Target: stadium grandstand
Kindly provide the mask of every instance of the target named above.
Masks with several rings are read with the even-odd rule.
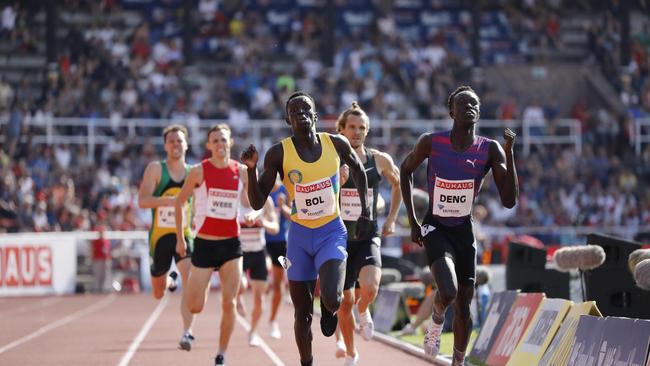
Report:
[[[450,129],[448,95],[460,85],[471,85],[482,101],[477,133],[501,141],[505,127],[517,132],[515,151],[520,194],[515,208],[503,208],[493,177],[487,177],[476,202],[482,213],[476,220],[481,231],[478,263],[501,265],[508,261],[508,243],[514,240],[544,249],[584,244],[588,234],[598,232],[650,245],[650,3],[646,0],[47,0],[0,1],[0,235],[55,232],[79,233],[76,292],[90,291],[90,239],[96,239],[95,231],[107,231],[115,258],[113,272],[138,278],[136,288],[149,288],[147,271],[139,256],[147,257],[146,234],[152,220],[151,210],[138,207],[138,191],[146,164],[164,157],[162,130],[171,123],[181,123],[189,129],[188,163],[197,164],[211,153],[204,147],[209,128],[220,122],[232,126],[234,160],[252,142],[263,155],[272,144],[291,134],[285,120],[285,104],[292,93],[302,89],[315,97],[319,130],[335,133],[337,116],[355,101],[367,112],[371,125],[367,144],[388,153],[399,166],[422,133]],[[426,266],[421,249],[411,242],[405,208],[401,207],[396,235],[386,238],[382,247],[387,267],[395,266],[402,276],[417,276]],[[424,164],[414,173],[414,187],[426,188],[427,173]],[[379,193],[390,205],[391,187],[384,180]],[[118,291],[126,284],[113,285]]]
[[[321,121],[331,129],[338,113],[357,99],[373,121],[370,143],[388,151],[399,164],[413,140],[435,122],[442,126],[448,121],[446,98],[456,84],[472,84],[482,98],[482,109],[483,133],[498,135],[500,126],[529,127],[526,157],[517,161],[522,188],[521,203],[513,210],[498,209],[495,189],[485,187],[479,201],[490,209],[484,225],[512,227],[610,227],[630,238],[642,236],[650,223],[650,171],[650,143],[649,23],[646,2],[629,1],[624,11],[606,1],[481,1],[468,8],[463,1],[385,1],[356,0],[347,2],[305,1],[136,1],[7,2],[2,11],[2,37],[0,41],[0,116],[3,144],[1,166],[2,229],[7,232],[88,230],[99,212],[110,213],[109,227],[116,230],[143,229],[149,211],[136,208],[134,194],[145,165],[160,154],[160,131],[169,120],[189,125],[193,162],[204,156],[202,132],[215,121],[226,121],[235,128],[236,149],[252,140],[266,148],[282,134],[284,100],[296,89],[308,90],[317,97]],[[544,242],[561,244],[575,239],[574,235],[549,232],[537,233]],[[419,174],[416,185],[423,186],[424,176]]]

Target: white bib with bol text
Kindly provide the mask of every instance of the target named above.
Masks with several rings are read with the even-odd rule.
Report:
[[[334,214],[336,207],[335,196],[330,177],[321,180],[305,184],[296,183],[294,199],[297,211],[298,219],[307,220],[314,220]]]

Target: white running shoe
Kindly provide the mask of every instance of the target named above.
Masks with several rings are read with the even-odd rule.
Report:
[[[194,338],[191,333],[185,332],[182,336],[179,342],[179,349],[187,351],[191,351],[192,343],[194,340]]]
[[[362,338],[367,341],[372,340],[374,333],[374,324],[370,313],[367,309],[364,313],[359,315],[360,331]]]
[[[335,354],[336,358],[342,358],[346,356],[346,346],[343,340],[338,340],[336,343],[336,349]]]
[[[259,347],[261,344],[261,340],[257,334],[255,333],[251,333],[249,336],[249,346],[254,347]]]
[[[440,348],[441,335],[443,324],[437,324],[432,321],[425,331],[423,343],[424,349],[425,354],[430,356],[435,357],[439,354]]]
[[[403,336],[412,335],[416,334],[416,330],[413,326],[412,323],[408,323],[399,333],[399,336]]]
[[[357,352],[354,357],[352,357],[348,355],[345,356],[344,365],[345,366],[356,366],[359,360],[359,353]]]
[[[281,333],[278,322],[277,321],[273,321],[270,325],[270,337],[276,339],[281,339]]]

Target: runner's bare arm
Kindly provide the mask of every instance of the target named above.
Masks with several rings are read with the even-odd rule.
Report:
[[[489,158],[494,179],[498,189],[502,204],[507,208],[513,208],[517,202],[519,194],[518,178],[514,161],[513,147],[516,134],[509,129],[505,129],[504,134],[505,141],[503,147],[495,141],[492,141],[489,148]]]
[[[183,206],[188,199],[193,193],[194,188],[198,186],[203,180],[202,166],[200,164],[191,168],[178,195],[177,195],[174,203],[175,209],[175,218],[177,242],[176,249],[177,253],[182,257],[186,257],[186,245],[183,229]]]
[[[382,229],[382,235],[386,236],[394,233],[395,229],[395,223],[402,200],[400,188],[400,173],[399,168],[395,165],[391,156],[386,153],[375,150],[375,160],[380,174],[387,178],[388,181],[391,186],[391,199],[390,208],[385,222]]]
[[[262,224],[265,229],[267,234],[274,235],[278,234],[280,229],[279,224],[279,218],[278,218],[275,210],[275,206],[271,197],[268,197],[264,206],[262,214]]]
[[[339,167],[340,183],[342,187],[345,183],[346,183],[349,178],[349,168],[346,164],[342,164],[340,168]]]
[[[247,192],[248,182],[248,177],[247,168],[245,164],[240,163],[239,165],[238,163],[239,172],[243,185],[243,192]]]
[[[162,174],[162,169],[159,162],[155,161],[148,164],[144,172],[138,195],[138,204],[140,208],[156,208],[160,206],[172,206],[174,203],[174,197],[154,197],[153,194]]]
[[[360,159],[354,151],[346,138],[339,135],[329,135],[339,155],[343,161],[349,168],[350,172],[350,176],[353,180],[358,191],[362,210],[361,215],[367,217],[368,219],[370,210],[369,209],[367,199],[367,176],[366,176],[363,164]]]
[[[247,171],[248,183],[247,192],[252,209],[261,209],[264,205],[269,194],[274,186],[277,174],[283,175],[282,168],[283,152],[281,142],[274,145],[267,151],[264,162],[264,168],[259,178],[257,172],[258,153],[254,145],[250,145],[241,153],[241,162],[247,166]]]
[[[402,163],[400,169],[400,184],[404,203],[411,228],[411,240],[419,245],[423,245],[420,225],[415,215],[412,192],[413,188],[413,173],[424,160],[428,158],[431,150],[431,138],[430,134],[422,134],[413,149],[407,156]]]

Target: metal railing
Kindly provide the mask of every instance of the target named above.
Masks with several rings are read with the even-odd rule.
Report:
[[[635,150],[636,155],[641,156],[643,144],[647,144],[650,143],[650,118],[644,118],[635,120],[635,132],[634,136]]]
[[[47,118],[37,124],[30,118],[31,139],[33,143],[54,145],[63,144],[86,144],[88,153],[92,156],[97,145],[107,145],[116,138],[126,138],[131,143],[137,144],[152,143],[158,145],[162,144],[162,140],[158,138],[163,128],[172,123],[185,122],[190,132],[190,144],[195,147],[200,146],[204,139],[204,134],[212,125],[225,122],[221,120],[191,120],[183,121],[168,119],[129,119],[95,118]],[[537,145],[560,144],[573,145],[577,153],[581,153],[582,141],[580,122],[572,119],[559,119],[551,121],[543,126],[525,124],[520,120],[481,120],[477,125],[477,133],[501,140],[504,128],[514,129],[520,136],[523,146],[524,155],[528,155],[532,147]],[[372,137],[375,142],[386,145],[394,141],[396,131],[405,130],[420,133],[431,131],[438,131],[451,128],[452,120],[372,120],[371,125]],[[236,136],[242,135],[250,138],[251,142],[259,146],[262,138],[281,130],[288,130],[287,124],[281,120],[250,120],[244,126],[232,125]],[[333,131],[336,123],[331,120],[319,121],[319,129]],[[6,125],[8,120],[0,120],[0,126]],[[5,133],[0,136],[1,141],[6,140]]]

